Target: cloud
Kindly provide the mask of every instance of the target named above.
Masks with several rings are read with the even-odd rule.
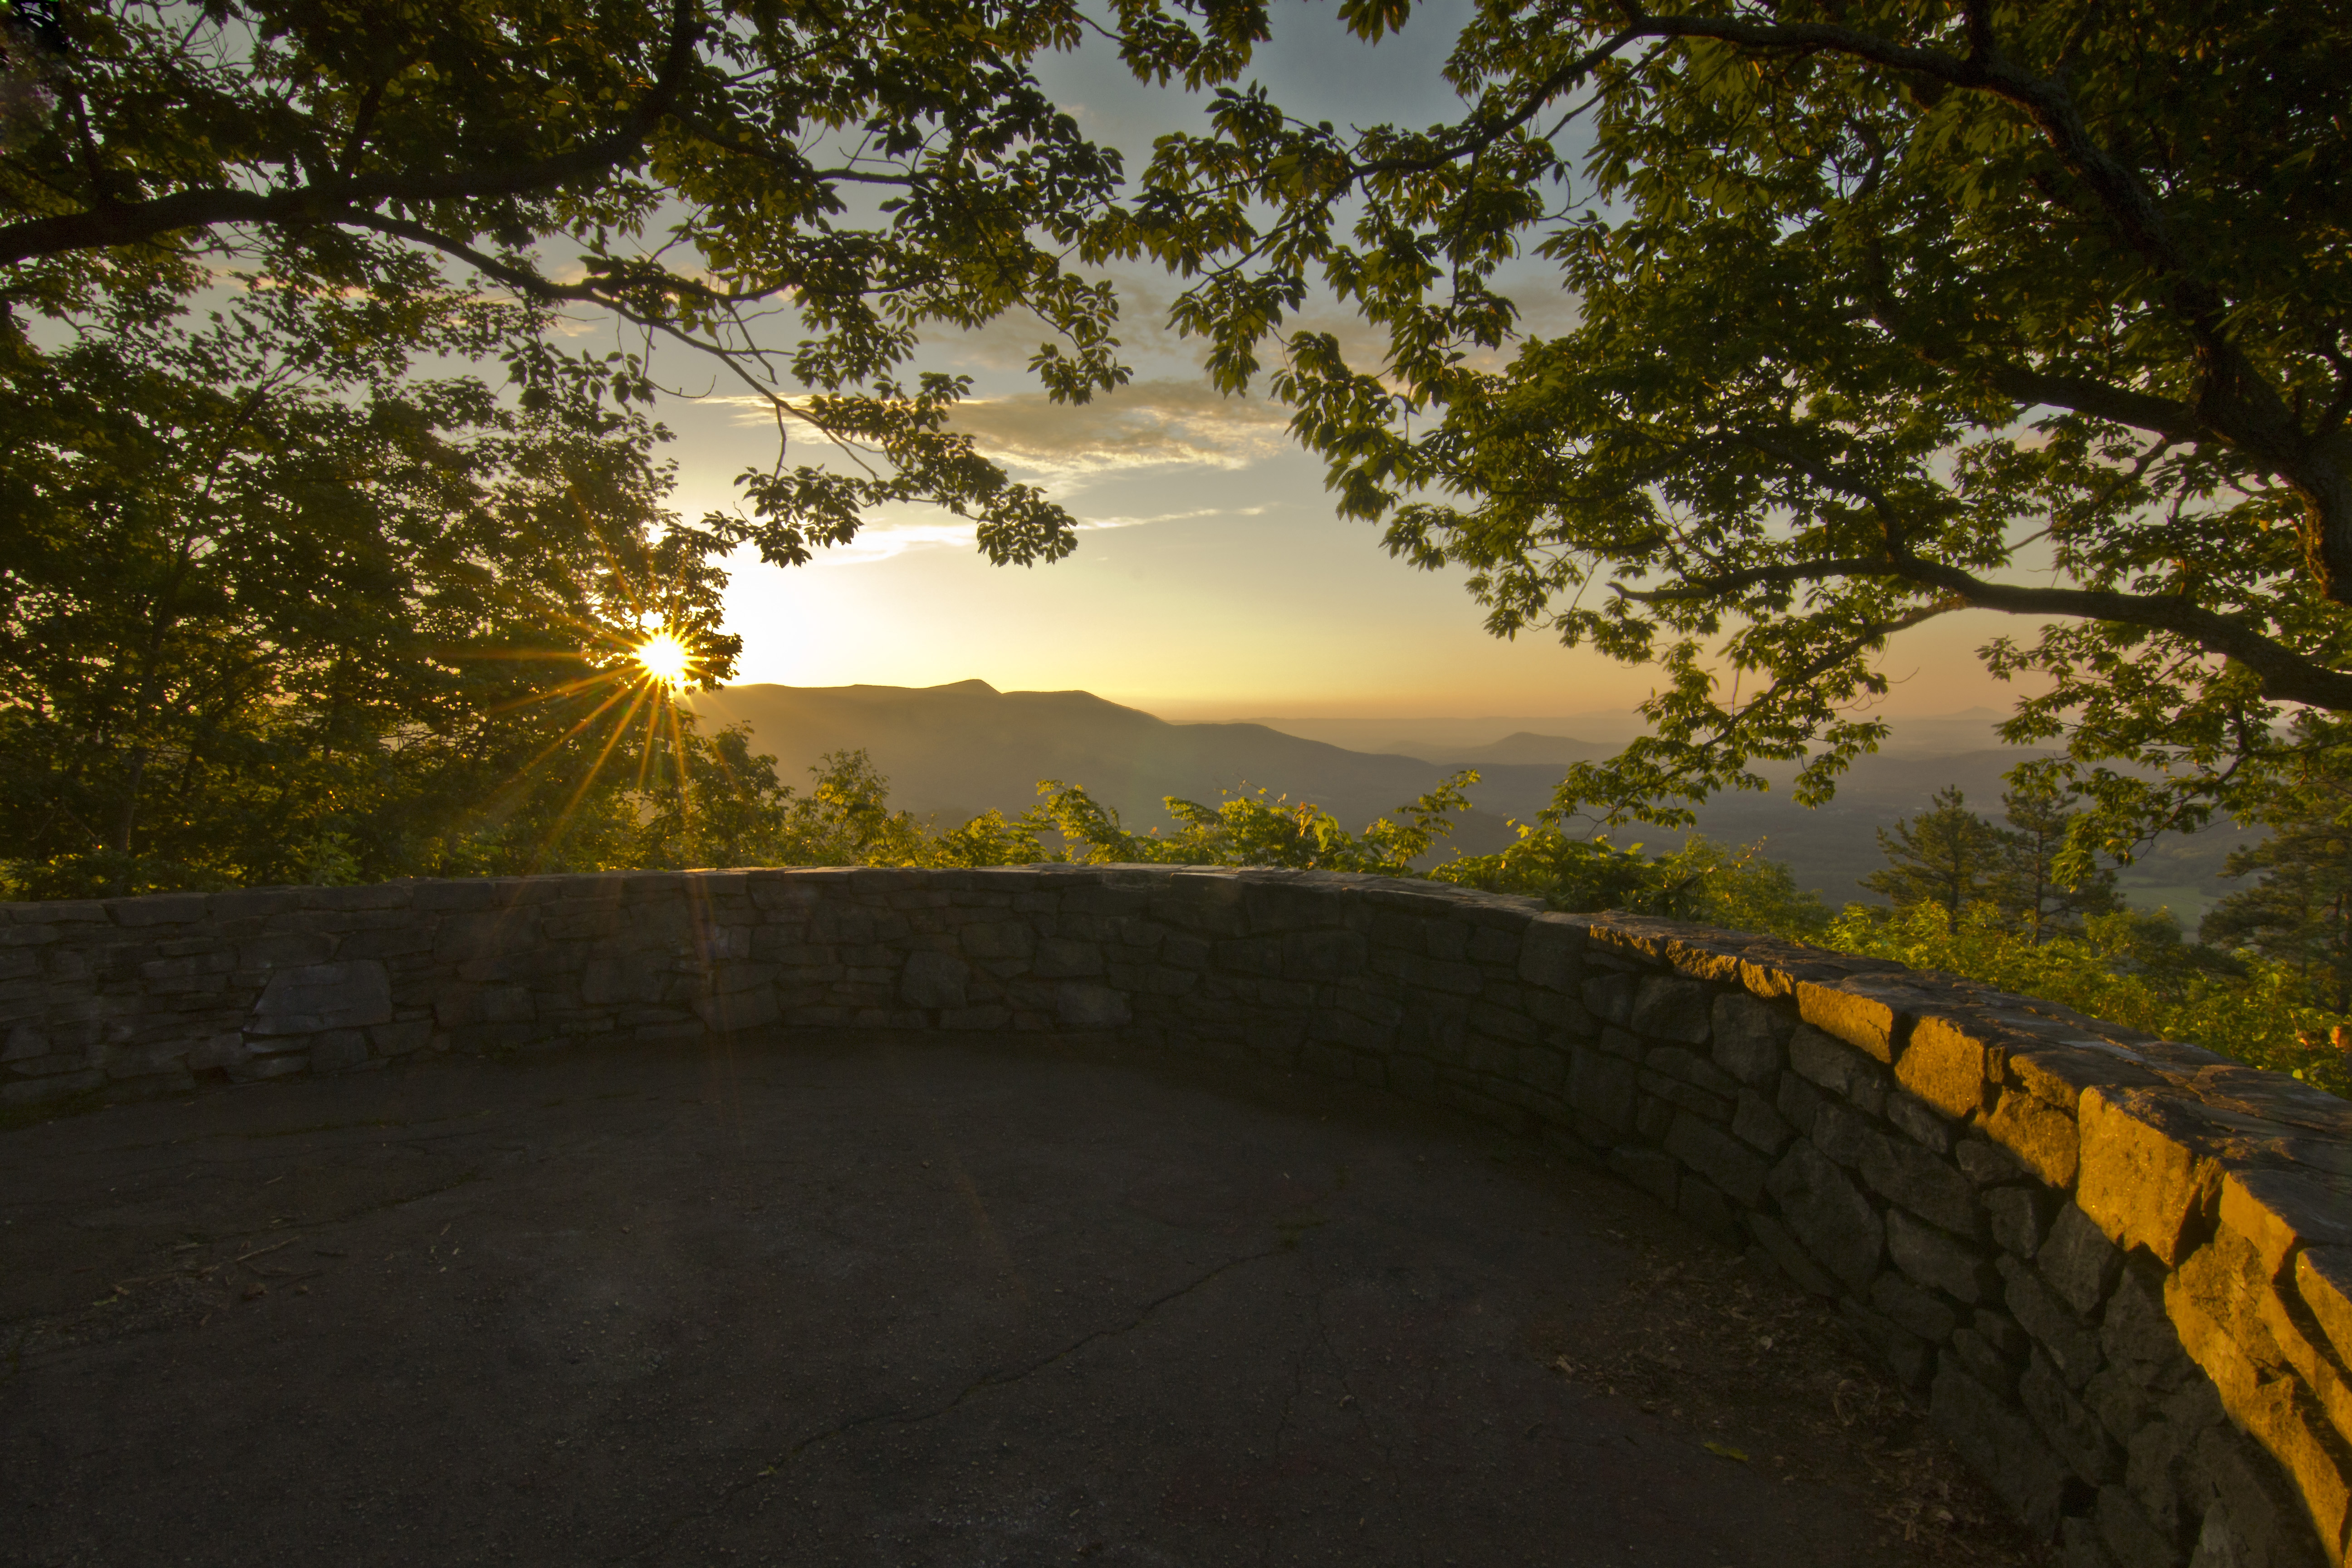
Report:
[[[866,523],[850,543],[823,550],[816,558],[817,564],[851,565],[873,563],[918,551],[946,548],[969,552],[977,550],[975,523],[942,514],[919,521],[881,521]],[[1205,508],[1144,516],[1116,515],[1076,518],[1076,530],[1082,534],[1215,517],[1258,516],[1268,509],[1261,506],[1243,508]]]
[[[1003,464],[1050,478],[1078,479],[1113,471],[1171,466],[1241,469],[1276,455],[1287,445],[1287,410],[1262,398],[1225,398],[1203,383],[1171,378],[1140,382],[1084,405],[1058,405],[1040,392],[969,400],[954,415],[953,426],[971,436],[983,452]]]
[[[1242,468],[1278,454],[1287,445],[1287,410],[1263,398],[1225,398],[1203,383],[1173,378],[1139,382],[1084,405],[1057,405],[1042,392],[974,397],[959,404],[950,419],[951,427],[971,437],[983,454],[1010,468],[1049,481],[1081,481],[1104,473],[1163,467],[1203,467],[1229,470]],[[738,425],[772,426],[775,416],[767,400],[749,395],[712,395],[698,401],[730,409]],[[814,426],[787,416],[787,437],[815,448],[827,441]]]

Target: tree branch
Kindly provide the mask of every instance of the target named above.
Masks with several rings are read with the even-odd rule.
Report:
[[[551,158],[511,167],[426,174],[374,173],[307,183],[262,193],[216,186],[183,191],[143,202],[107,201],[81,211],[0,226],[0,266],[73,250],[142,243],[176,231],[233,223],[287,224],[320,221],[393,201],[408,205],[529,194],[593,177],[633,155],[674,101],[694,59],[700,31],[693,0],[674,0],[671,36],[664,62],[650,91],[613,132]]]

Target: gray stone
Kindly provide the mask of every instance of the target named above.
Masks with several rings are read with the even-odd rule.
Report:
[[[1719,1245],[1728,1247],[1737,1247],[1742,1238],[1738,1207],[1706,1181],[1686,1174],[1680,1181],[1676,1209],[1683,1218]]]
[[[2119,1568],[2102,1544],[2095,1520],[2081,1516],[2069,1516],[2062,1524],[2060,1562],[2063,1568]]]
[[[2067,1304],[2032,1267],[2004,1259],[1997,1266],[2005,1278],[2004,1303],[2024,1331],[2044,1349],[2070,1385],[2080,1387],[2097,1370],[2103,1360],[2095,1333],[2078,1320]]]
[[[1662,1142],[1670,1127],[1678,1108],[1671,1101],[1644,1093],[1637,1095],[1634,1125],[1635,1133],[1645,1142],[1653,1143]]]
[[[1769,1168],[1765,1160],[1754,1151],[1708,1121],[1686,1110],[1676,1115],[1664,1141],[1665,1151],[1707,1179],[1723,1194],[1747,1208],[1761,1206]]]
[[[1643,1064],[1653,1071],[1699,1089],[1725,1101],[1728,1115],[1728,1101],[1741,1090],[1741,1084],[1706,1058],[1682,1047],[1662,1047],[1647,1052]]]
[[[1356,977],[1366,970],[1367,952],[1364,938],[1357,932],[1343,931],[1311,931],[1289,932],[1281,939],[1281,972],[1287,979],[1334,982]]]
[[[2121,1452],[2095,1416],[2075,1397],[2045,1354],[2035,1353],[2019,1382],[2020,1400],[2053,1449],[2084,1482],[2095,1486],[2121,1479]]]
[[[1693,1111],[1718,1124],[1728,1124],[1734,1107],[1730,1100],[1697,1088],[1685,1081],[1645,1068],[1637,1073],[1636,1084],[1645,1096]],[[1651,1136],[1663,1136],[1664,1130],[1662,1126]]]
[[[1795,1027],[1787,1045],[1790,1068],[1837,1097],[1874,1116],[1883,1109],[1888,1081],[1884,1068],[1855,1047],[1807,1024]]]
[[[969,966],[950,953],[930,949],[919,949],[908,954],[898,982],[899,997],[908,1005],[919,1008],[962,1008],[969,1005],[968,987],[971,973]]]
[[[1810,1142],[1800,1141],[1770,1173],[1766,1185],[1781,1208],[1781,1217],[1815,1261],[1856,1291],[1864,1290],[1878,1273],[1884,1241],[1884,1224],[1859,1189]]]
[[[1768,1155],[1777,1155],[1796,1134],[1794,1129],[1753,1089],[1742,1088],[1738,1098],[1731,1124],[1734,1134]]]
[[[468,1026],[527,1023],[535,1016],[530,992],[520,986],[457,985],[447,990],[434,1000],[435,1021],[445,1029]]]
[[[746,988],[698,996],[692,1000],[693,1010],[708,1028],[724,1035],[769,1027],[782,1021],[782,1011],[773,984],[756,984]]]
[[[1930,1419],[2029,1528],[2046,1540],[2057,1532],[2065,1485],[2064,1469],[2021,1414],[1968,1374],[1957,1357],[1947,1352],[1941,1360],[1931,1391]]]
[[[375,1054],[386,1057],[404,1055],[423,1048],[430,1043],[434,1026],[430,1019],[416,1019],[373,1026],[368,1032],[371,1045]]]
[[[1598,1039],[1598,1047],[1608,1054],[1639,1064],[1648,1053],[1640,1040],[1622,1029],[1611,1025],[1601,1029]]]
[[[1915,1281],[1972,1304],[1990,1299],[1998,1291],[1998,1281],[1987,1260],[1979,1251],[1946,1232],[1916,1219],[1900,1208],[1890,1208],[1885,1217],[1889,1255],[1898,1268]]]
[[[1026,959],[1034,952],[1035,944],[1034,930],[1025,921],[1003,921],[999,922],[977,922],[961,926],[955,934],[964,952],[975,959]]]
[[[2206,1427],[2198,1436],[2194,1468],[2227,1510],[2227,1525],[2239,1562],[2253,1568],[2322,1568],[2323,1559],[2305,1509],[2276,1463],[2250,1438],[2225,1421]]]
[[[2216,1502],[2205,1514],[2189,1568],[2252,1568],[2247,1557],[2241,1550],[2230,1521],[2226,1503]]]
[[[1938,1155],[1949,1155],[1954,1141],[1953,1125],[1942,1114],[1911,1094],[1895,1089],[1887,1095],[1885,1114],[1897,1128],[1913,1140]]]
[[[1105,959],[1099,943],[1048,936],[1038,941],[1033,961],[1033,971],[1041,977],[1052,979],[1084,978],[1103,973]],[[1262,941],[1255,942],[1233,942],[1219,944],[1219,961],[1230,967],[1247,967],[1250,973],[1278,973],[1280,968],[1279,943]],[[1261,953],[1255,967],[1239,964],[1228,956],[1227,950],[1246,948]]]
[[[2077,1312],[2087,1316],[2094,1313],[2114,1285],[2124,1257],[2095,1222],[2077,1205],[2069,1203],[2060,1209],[2036,1257],[2036,1266],[2062,1299]]]
[[[193,1071],[222,1070],[242,1065],[252,1054],[241,1032],[228,1032],[209,1037],[191,1048],[187,1058],[187,1066]]]
[[[1578,1048],[1570,1051],[1566,1092],[1569,1101],[1580,1110],[1620,1132],[1632,1130],[1634,1119],[1636,1067],[1630,1061],[1595,1050]]]
[[[0,1105],[12,1107],[48,1103],[100,1087],[107,1081],[103,1069],[89,1069],[11,1082],[0,1086]]]
[[[1105,986],[1076,982],[1063,984],[1055,989],[1055,1017],[1066,1026],[1083,1028],[1112,1027],[1129,1024],[1133,1019],[1127,997]]]
[[[1831,1158],[1858,1171],[1870,1189],[1957,1234],[1974,1235],[1981,1223],[1974,1188],[1958,1171],[1914,1143],[1895,1138],[1859,1115],[1833,1103],[1824,1106],[1816,1118],[1811,1139]]]
[[[1839,1282],[1815,1264],[1780,1222],[1767,1214],[1750,1213],[1743,1216],[1743,1224],[1756,1242],[1759,1250],[1801,1288],[1814,1295],[1833,1299],[1843,1292]]]
[[[1714,998],[1711,1015],[1714,1061],[1732,1077],[1753,1088],[1767,1087],[1779,1073],[1785,1059],[1784,1042],[1792,1022],[1758,997],[1728,993]]]
[[[2030,1353],[2033,1342],[2015,1319],[1998,1308],[1979,1307],[1971,1314],[1971,1327],[2010,1362],[2021,1368]]]
[[[2145,1421],[2126,1441],[2125,1486],[2153,1525],[2169,1538],[2179,1539],[2183,1522],[2178,1473],[2182,1450],[2181,1433],[2172,1422],[2159,1418]]]
[[[1582,1001],[1590,1013],[1612,1024],[1624,1025],[1631,1017],[1635,984],[1632,976],[1618,972],[1587,975],[1582,987]]]
[[[1987,1140],[1973,1135],[1960,1138],[1952,1152],[1965,1174],[1980,1187],[2019,1181],[2028,1173],[2007,1152]]]
[[[2020,1369],[2001,1355],[1995,1346],[1973,1327],[1963,1326],[1954,1329],[1948,1342],[1949,1348],[1972,1377],[1988,1388],[2013,1396]]]
[[[1517,973],[1527,984],[1558,993],[1573,994],[1580,988],[1586,928],[1580,921],[1549,913],[1532,920],[1521,938]]]
[[[271,974],[245,1029],[248,1035],[310,1035],[334,1028],[359,1027],[391,1021],[392,1008],[389,979],[383,963],[371,959],[282,968]]]
[[[1958,1316],[1949,1305],[1899,1273],[1891,1270],[1882,1274],[1872,1285],[1868,1299],[1874,1309],[1896,1325],[1923,1339],[1938,1343],[1949,1339],[1958,1325]]]
[[[1659,1039],[1704,1045],[1709,1037],[1713,992],[1700,982],[1671,976],[1653,975],[1641,979],[1631,1005],[1629,1026],[1639,1034]]]
[[[1783,1075],[1779,1083],[1774,1103],[1777,1110],[1801,1134],[1809,1134],[1822,1107],[1826,1101],[1822,1090],[1793,1073]]]
[[[2083,1404],[2118,1444],[2127,1447],[2133,1436],[2151,1423],[2155,1407],[2146,1390],[2126,1371],[2110,1364],[2094,1374],[2084,1386],[2080,1396]]]
[[[2100,1318],[2099,1342],[2106,1360],[2127,1369],[2139,1383],[2150,1385],[2186,1360],[2179,1340],[2164,1303],[2165,1270],[2143,1255],[2126,1259]]]
[[[1608,1168],[1615,1174],[1671,1207],[1675,1205],[1681,1173],[1678,1163],[1660,1150],[1621,1145],[1611,1151],[1607,1158]]]
[[[2037,1187],[1998,1187],[1983,1193],[1982,1200],[1991,1238],[1998,1247],[2020,1258],[2030,1259],[2035,1256],[2050,1219],[2061,1200],[2054,1194]]]
[[[322,1033],[313,1038],[309,1055],[310,1071],[319,1074],[339,1072],[359,1066],[370,1058],[366,1034],[359,1029],[339,1029]]]

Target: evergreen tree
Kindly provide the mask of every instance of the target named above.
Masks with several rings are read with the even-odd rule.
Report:
[[[2342,778],[2316,772],[2274,791],[2256,817],[2273,826],[2272,836],[2252,847],[2231,853],[2223,875],[2235,878],[2259,872],[2262,879],[2224,898],[2204,917],[2199,935],[2206,942],[2244,949],[2294,968],[2317,1002],[2339,1013],[2352,1012],[2352,784]]]
[[[2112,913],[2120,907],[2113,868],[2102,868],[2071,886],[2056,868],[2070,826],[2079,815],[2074,797],[2045,775],[2028,776],[2004,794],[2005,816],[2011,830],[2006,835],[2007,864],[1996,899],[2021,928],[2030,932],[2036,946],[2053,934],[2078,932],[2084,917]]]
[[[1863,879],[1862,885],[1890,899],[1898,908],[1929,902],[1943,909],[1948,929],[1957,931],[1961,911],[1971,903],[1995,901],[2008,867],[2011,837],[1966,806],[1963,793],[1955,786],[1937,792],[1930,809],[1898,821],[1893,833],[1879,829],[1877,840],[1889,863],[1887,868]]]

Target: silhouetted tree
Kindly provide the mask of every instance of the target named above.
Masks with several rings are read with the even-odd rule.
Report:
[[[1995,900],[2007,868],[2007,835],[1966,806],[1962,790],[1949,786],[1935,795],[1930,809],[1898,821],[1893,832],[1877,830],[1878,844],[1889,861],[1887,868],[1862,879],[1862,885],[1883,895],[1899,907],[1933,902],[1945,910],[1948,929],[1957,930],[1960,912],[1970,903]]]

